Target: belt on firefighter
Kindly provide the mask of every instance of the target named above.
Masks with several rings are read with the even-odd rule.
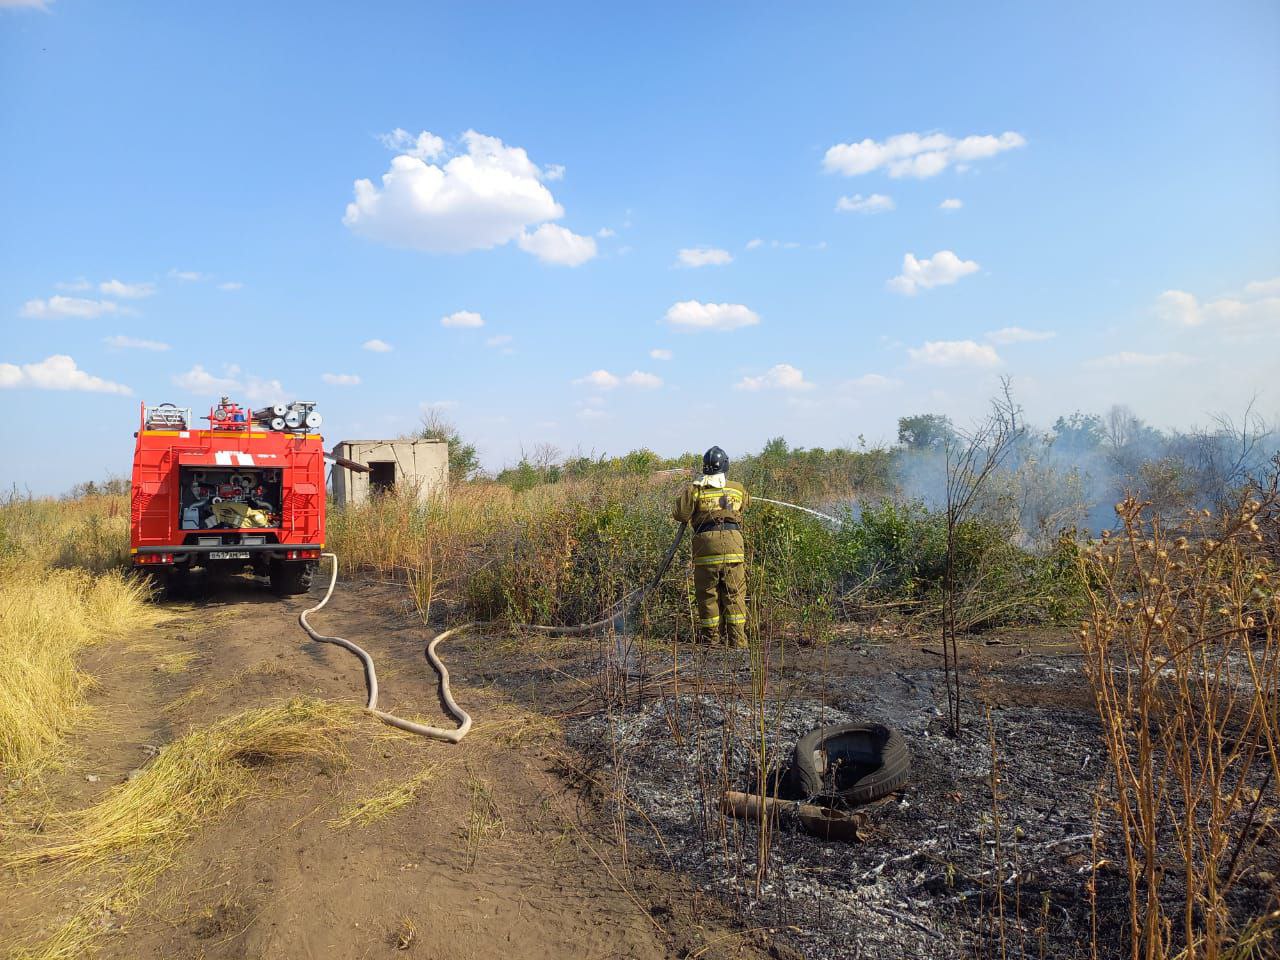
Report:
[[[738,522],[723,520],[721,521],[711,521],[694,526],[694,533],[698,534],[723,530],[740,530],[741,526]]]

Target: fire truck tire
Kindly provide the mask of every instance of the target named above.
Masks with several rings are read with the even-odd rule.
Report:
[[[271,565],[269,576],[272,589],[279,596],[288,596],[304,594],[310,590],[315,564],[309,561],[297,562],[274,561]]]
[[[184,600],[190,595],[190,580],[189,571],[184,565],[167,570],[163,574],[159,584],[164,598],[168,600]]]

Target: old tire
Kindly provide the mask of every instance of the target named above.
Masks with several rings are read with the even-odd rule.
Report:
[[[794,785],[804,797],[838,799],[853,804],[869,803],[883,798],[902,788],[907,783],[910,767],[910,756],[905,740],[898,731],[880,724],[849,723],[821,727],[802,737],[795,749],[792,773]]]
[[[310,590],[315,565],[311,562],[288,562],[276,561],[271,564],[269,576],[272,590],[279,596],[289,596],[305,594]]]

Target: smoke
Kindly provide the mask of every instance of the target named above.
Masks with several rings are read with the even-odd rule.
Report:
[[[1170,517],[1184,510],[1221,507],[1249,483],[1260,483],[1275,468],[1280,453],[1280,429],[1248,410],[1242,419],[1215,417],[1210,427],[1165,433],[1145,423],[1127,408],[1115,407],[1102,416],[1077,414],[1059,419],[1051,429],[1026,426],[1002,464],[986,481],[976,504],[975,515],[1003,525],[1026,547],[1046,547],[1067,529],[1095,536],[1115,523],[1114,505],[1130,493],[1151,501],[1156,511]],[[894,451],[893,478],[897,496],[940,511],[946,508],[947,447],[956,452],[966,440],[954,434],[923,447],[901,447]]]

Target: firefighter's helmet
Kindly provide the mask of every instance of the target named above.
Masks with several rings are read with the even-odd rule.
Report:
[[[708,475],[724,473],[729,465],[729,458],[723,449],[718,446],[713,446],[704,453],[702,464],[703,474]]]

